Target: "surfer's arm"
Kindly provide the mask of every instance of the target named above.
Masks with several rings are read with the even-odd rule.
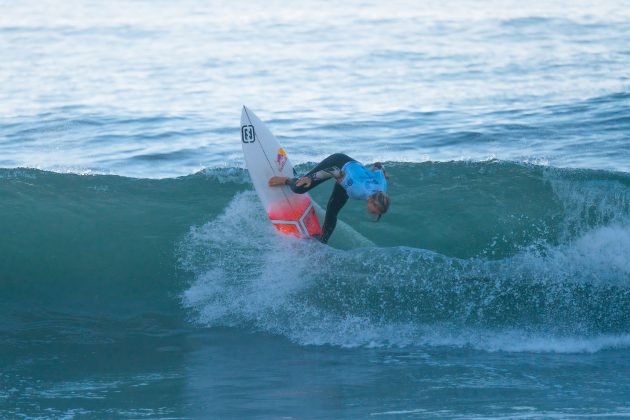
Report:
[[[308,175],[313,181],[326,180],[332,178],[338,179],[342,177],[343,173],[338,167],[334,166],[332,167],[323,169]]]
[[[343,176],[343,172],[337,167],[332,167],[326,168],[313,173],[308,174],[304,177],[300,178],[296,181],[296,186],[303,186],[307,188],[314,182],[320,181],[324,181],[331,178],[339,179]]]

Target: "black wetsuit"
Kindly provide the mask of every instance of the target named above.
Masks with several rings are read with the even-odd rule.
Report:
[[[336,226],[338,213],[346,203],[349,197],[345,189],[339,183],[335,182],[334,188],[327,205],[324,224],[322,228],[322,235],[319,241],[327,243]],[[340,153],[336,153],[326,158],[304,176],[311,177],[321,170],[329,170],[333,168],[340,170],[346,163],[355,160],[344,154]],[[329,179],[313,179],[309,187],[301,186],[296,186],[296,183],[299,178],[292,178],[287,182],[292,191],[298,194],[302,194],[319,185]]]

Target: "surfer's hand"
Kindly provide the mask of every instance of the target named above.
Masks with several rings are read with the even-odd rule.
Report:
[[[311,186],[312,180],[310,177],[306,176],[301,178],[296,182],[296,186],[303,186],[307,188]]]
[[[377,162],[373,165],[372,170],[372,171],[381,170],[383,173],[386,179],[389,180],[390,177],[388,172],[386,171],[385,171],[384,167],[381,162]]]

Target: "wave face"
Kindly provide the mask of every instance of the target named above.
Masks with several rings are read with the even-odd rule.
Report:
[[[179,276],[173,249],[177,240],[193,225],[203,223],[223,210],[234,193],[247,188],[244,183],[236,184],[223,181],[232,174],[242,178],[243,170],[228,170],[214,176],[211,171],[181,178],[157,180],[129,178],[105,175],[88,176],[55,173],[29,169],[0,169],[0,230],[4,237],[0,244],[0,292],[10,297],[0,302],[21,307],[35,305],[62,311],[68,310],[105,311],[122,316],[150,311],[171,311],[177,307],[172,298],[186,280]]]
[[[280,334],[302,345],[367,346],[469,346],[483,350],[580,352],[630,346],[630,177],[624,173],[553,168],[496,161],[481,162],[413,163],[390,162],[392,208],[378,225],[367,221],[360,203],[349,203],[329,246],[277,235],[270,226],[243,170],[232,168],[209,170],[177,179],[152,180],[105,176],[83,176],[17,169],[0,171],[1,224],[10,239],[0,244],[0,270],[6,302],[21,305],[49,295],[48,305],[81,311],[110,311],[120,316],[145,311],[176,311],[202,326],[227,326]],[[314,199],[325,204],[330,187],[315,189]]]

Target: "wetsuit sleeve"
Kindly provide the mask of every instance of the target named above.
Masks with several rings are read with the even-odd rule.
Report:
[[[326,180],[331,178],[335,178],[337,179],[341,177],[341,171],[338,167],[334,166],[333,167],[322,169],[309,175],[308,176],[314,181],[319,181]]]
[[[311,185],[307,187],[303,185],[299,186],[295,185],[300,178],[298,177],[294,178],[290,178],[285,181],[285,185],[288,185],[294,193],[301,194],[306,192],[327,180],[333,178],[337,179],[341,176],[342,172],[338,167],[335,166],[327,168],[321,169],[317,171],[306,174],[305,177],[311,178]]]

